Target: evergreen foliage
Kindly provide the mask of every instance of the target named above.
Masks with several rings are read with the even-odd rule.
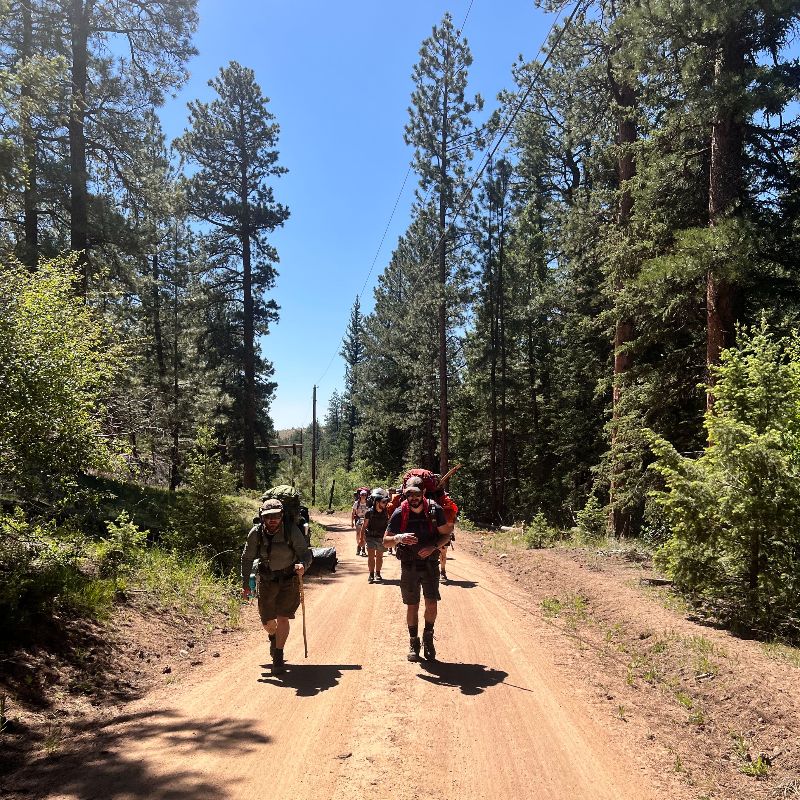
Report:
[[[704,415],[709,445],[698,459],[683,456],[663,438],[652,436],[651,445],[658,458],[653,467],[665,482],[665,490],[653,495],[673,535],[660,551],[660,560],[680,588],[705,601],[713,612],[725,620],[761,633],[772,632],[796,638],[800,633],[797,603],[800,571],[800,337],[776,338],[764,324],[759,328],[739,333],[739,348],[723,351],[720,367],[714,368],[714,407]]]

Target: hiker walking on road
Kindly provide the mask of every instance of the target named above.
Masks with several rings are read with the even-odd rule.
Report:
[[[389,518],[387,507],[389,498],[387,491],[379,487],[371,491],[372,506],[366,511],[362,530],[368,554],[369,583],[382,582],[381,570],[383,561],[384,546],[383,541]]]
[[[448,547],[453,547],[452,542],[455,538],[454,529],[456,519],[458,514],[459,508],[446,491],[444,487],[439,481],[440,476],[436,475],[438,485],[432,496],[433,501],[442,507],[447,521],[451,526],[450,540],[446,546],[440,549],[440,582],[446,585],[449,581],[446,571],[446,567],[448,554]]]
[[[260,522],[250,530],[241,557],[242,594],[244,599],[250,598],[249,576],[256,558],[260,559],[257,581],[258,608],[262,626],[268,633],[273,676],[285,672],[284,647],[289,634],[290,624],[301,601],[299,580],[311,562],[311,554],[304,533],[293,520],[285,520],[283,505],[278,499],[269,499],[264,502],[260,510]]]
[[[363,532],[363,528],[364,518],[368,507],[367,502],[368,493],[366,489],[359,490],[357,498],[353,504],[351,512],[351,527],[355,527],[356,533],[357,547],[356,556],[367,555]]]
[[[405,499],[391,516],[384,539],[384,545],[397,547],[397,556],[401,563],[401,577],[400,581],[402,600],[407,608],[406,618],[410,638],[409,661],[418,661],[422,643],[426,660],[435,660],[434,625],[437,614],[437,604],[440,599],[439,586],[439,549],[447,545],[453,526],[447,522],[442,507],[424,498],[422,479],[413,476],[405,484]],[[421,644],[418,631],[420,592],[424,597],[425,604],[424,619],[425,625]]]

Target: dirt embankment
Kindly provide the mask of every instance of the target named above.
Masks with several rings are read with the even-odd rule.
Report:
[[[141,646],[139,622],[119,625],[119,671],[107,661],[108,675],[125,684],[138,668],[143,676],[134,697],[103,697],[60,722],[59,742],[37,745],[26,766],[4,781],[4,793],[13,798],[252,798],[397,798],[401,800],[514,797],[542,800],[739,800],[798,796],[798,669],[768,657],[762,646],[692,622],[638,584],[646,568],[603,554],[493,549],[488,537],[461,532],[453,550],[436,625],[437,661],[409,663],[397,559],[386,558],[383,584],[367,584],[366,559],[354,556],[355,541],[344,514],[322,518],[341,557],[338,572],[309,579],[306,596],[309,657],[304,659],[299,613],[287,645],[288,673],[273,678],[254,605],[246,606],[244,629],[232,635],[213,629],[207,638],[159,640],[154,619],[152,647]]]

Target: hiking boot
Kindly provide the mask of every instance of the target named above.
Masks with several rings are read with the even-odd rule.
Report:
[[[272,676],[285,673],[286,669],[283,651],[276,649],[273,655],[272,664]]]
[[[409,651],[407,657],[408,661],[413,662],[417,662],[421,659],[419,655],[421,647],[421,642],[419,637],[414,637],[410,639],[410,646]]]
[[[384,581],[380,573],[377,573],[375,576],[375,581],[376,583]]]
[[[361,555],[361,551],[360,547],[357,547],[356,555],[359,556]]]
[[[269,635],[269,650],[270,658],[274,660],[276,648],[276,635]]]
[[[368,579],[368,583],[372,584],[375,580],[373,573],[370,573]]]
[[[436,652],[434,644],[434,638],[433,631],[423,631],[423,650],[425,659],[431,661],[436,659]]]

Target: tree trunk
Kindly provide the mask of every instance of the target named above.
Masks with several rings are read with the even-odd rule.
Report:
[[[244,340],[244,418],[243,441],[243,488],[256,489],[256,452],[255,447],[256,403],[254,312],[254,301],[252,293],[252,274],[249,211],[247,193],[242,193],[244,223],[241,240],[243,257],[243,296],[244,316],[243,320]]]
[[[499,453],[499,508],[502,513],[506,511],[506,462],[508,446],[507,441],[507,356],[505,318],[504,254],[504,221],[505,191],[501,191],[500,200],[500,219],[498,229],[498,286],[497,293],[498,315],[497,332],[500,348],[500,430]]]
[[[70,241],[71,251],[79,252],[78,265],[81,274],[80,291],[83,297],[87,297],[89,284],[88,235],[88,177],[85,132],[86,101],[88,74],[88,39],[92,0],[72,0],[70,22],[72,60],[71,73],[71,100],[68,126],[69,132],[71,200]]]
[[[447,318],[446,299],[447,277],[446,254],[447,225],[446,221],[447,201],[447,182],[448,112],[448,80],[445,76],[443,91],[442,126],[440,145],[439,228],[440,235],[439,250],[439,279],[441,295],[438,310],[438,356],[440,411],[440,428],[439,473],[443,475],[449,470],[448,389],[447,362]],[[447,69],[450,68],[449,45],[446,60]]]
[[[711,160],[709,180],[709,223],[713,228],[733,213],[741,197],[743,162],[743,123],[740,111],[731,103],[726,107],[721,107],[712,125],[711,138]],[[738,300],[738,287],[713,267],[707,272],[707,364],[709,384],[712,382],[711,367],[719,364],[721,351],[734,345]],[[729,31],[724,38],[715,63],[715,85],[722,86],[731,84],[731,77],[741,75],[745,67],[744,50],[736,31]],[[707,408],[713,407],[713,397],[710,391],[707,395]]]
[[[38,207],[37,184],[37,154],[35,133],[33,125],[30,104],[33,100],[33,88],[30,83],[30,77],[27,73],[21,88],[23,122],[22,126],[23,154],[26,175],[23,196],[24,232],[23,262],[32,269],[36,268],[38,261]],[[21,3],[23,22],[22,61],[26,65],[33,55],[33,39],[32,4],[28,2]]]
[[[151,271],[152,283],[151,291],[152,307],[152,318],[156,356],[156,362],[159,379],[159,386],[163,396],[166,396],[167,378],[167,369],[165,361],[161,317],[161,280],[158,254],[154,253],[151,260],[152,267]]]
[[[632,368],[632,355],[624,349],[634,338],[634,322],[624,314],[617,317],[615,327],[612,403],[613,409],[612,436],[611,448],[613,461],[610,485],[611,528],[615,538],[623,538],[631,533],[631,514],[629,509],[619,507],[617,503],[621,487],[621,467],[615,453],[619,443],[619,409],[622,393],[622,383],[626,374]],[[637,137],[636,123],[629,117],[636,101],[634,89],[625,85],[618,88],[618,102],[620,107],[618,123],[618,142],[620,149],[617,167],[621,190],[617,223],[621,229],[627,229],[632,215],[633,199],[628,182],[635,177],[636,167],[632,149]],[[615,282],[615,289],[618,294],[624,290],[625,282],[624,277],[618,273]]]

